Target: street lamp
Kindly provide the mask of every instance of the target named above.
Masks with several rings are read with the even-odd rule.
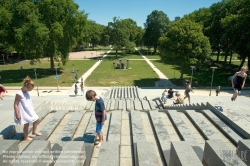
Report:
[[[211,84],[209,96],[211,96],[211,92],[213,80],[214,72],[216,68],[217,70],[217,67],[210,67],[212,70],[212,75]]]
[[[61,92],[59,90],[58,82],[59,76],[58,78],[57,71],[58,67],[54,67],[56,70],[56,74],[55,78],[57,82],[57,92]]]
[[[190,66],[192,71],[191,80],[191,85],[192,87],[192,83],[193,73],[195,66]]]
[[[38,97],[39,97],[39,93],[38,86],[37,76],[36,72],[37,66],[33,66],[35,74],[36,80],[36,84]]]

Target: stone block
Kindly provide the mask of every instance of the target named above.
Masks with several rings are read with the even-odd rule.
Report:
[[[125,100],[123,99],[121,100],[119,100],[118,103],[118,110],[123,110],[123,104]]]
[[[56,111],[56,113],[54,113],[54,114],[47,124],[45,124],[43,128],[42,128],[40,132],[42,133],[42,136],[37,136],[32,140],[46,140],[54,130],[57,126],[58,124],[68,111],[64,110],[60,110],[62,111]]]
[[[142,106],[144,108],[142,109],[147,111],[151,110],[148,100],[141,100]]]
[[[207,139],[218,139],[219,136],[210,128],[210,126],[199,117],[199,113],[197,113],[193,110],[188,110],[187,109],[186,114],[200,131],[202,132],[204,137]]]
[[[54,163],[53,158],[51,152],[51,146],[49,141],[45,140],[34,140],[25,148],[17,159],[14,163],[13,166],[49,166],[53,164]]]
[[[97,166],[118,166],[120,163],[120,149],[119,142],[117,142],[111,141],[113,142],[107,141],[109,142],[103,142],[100,148],[99,156],[98,159]]]
[[[132,110],[131,105],[131,101],[132,100],[128,99],[126,101],[126,109],[127,111],[131,111]]]
[[[192,133],[188,127],[184,122],[176,110],[168,110],[168,115],[169,113],[170,117],[174,123],[175,126],[179,132],[183,140],[188,141],[192,141],[196,142],[196,141]]]
[[[235,154],[235,151],[234,151],[227,146],[222,140],[216,139],[218,140],[210,140],[206,141],[204,151],[202,164],[210,166],[219,165],[233,165],[242,166],[246,164],[238,158],[237,154]]]
[[[188,141],[176,141],[171,143],[170,157],[169,166],[189,166],[193,165],[198,166],[202,166],[202,164],[200,160],[192,148]]]
[[[54,158],[58,158],[57,159],[55,162],[54,166],[82,166],[85,162],[86,159],[85,150],[84,142],[82,141],[69,141],[63,146],[62,151],[53,151],[54,153]]]
[[[18,141],[16,140],[0,140],[0,165],[3,166],[10,166],[14,159],[19,156],[19,152]]]
[[[244,138],[237,133],[231,128],[226,124],[218,117],[211,111],[209,110],[203,110],[203,112],[205,115],[207,117],[218,127],[222,130],[224,134],[228,136],[236,145],[238,141],[243,139]]]
[[[132,101],[134,102],[134,109],[137,110],[142,110],[142,108],[141,101],[137,100]]]
[[[116,112],[112,112],[110,120],[109,130],[107,131],[109,131],[108,134],[108,140],[106,141],[115,141],[119,143],[120,145],[121,131],[121,111],[114,111]]]
[[[245,164],[249,166],[250,164],[250,140],[240,140],[238,143],[237,148],[238,146],[237,151],[237,155]]]
[[[136,143],[136,156],[135,161],[136,165],[141,166],[159,166],[160,164],[158,160],[158,158],[156,154],[155,145],[153,143],[144,141],[140,141]]]
[[[133,137],[133,143],[138,143],[136,142],[146,140],[145,136],[144,131],[143,125],[141,117],[141,113],[139,112],[132,111],[131,114],[131,122]]]

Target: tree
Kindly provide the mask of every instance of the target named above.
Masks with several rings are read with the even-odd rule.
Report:
[[[87,42],[92,44],[92,45],[93,50],[95,46],[100,43],[103,31],[104,31],[105,27],[105,26],[98,24],[95,22],[91,20],[87,20],[86,28],[85,33],[86,33],[85,36],[86,40],[84,41],[88,41]]]
[[[136,38],[135,39],[135,43],[137,47],[140,46],[144,45],[143,44],[143,36],[145,32],[144,28],[143,30],[142,27],[137,27],[137,33],[138,31]]]
[[[78,11],[78,5],[71,0],[45,0],[47,1],[42,0],[38,0],[33,3],[36,3],[38,7],[42,23],[43,23],[49,31],[48,43],[46,43],[45,52],[50,58],[50,65],[52,69],[54,66],[54,60],[61,60],[64,65],[68,59],[68,54],[77,43],[80,37],[82,37],[83,29],[86,23],[86,17],[83,12]]]
[[[17,6],[16,4],[16,9],[13,14],[12,22],[13,30],[14,37],[15,39],[13,44],[16,50],[25,54],[27,58],[32,59],[37,59],[42,58],[46,49],[46,46],[49,39],[49,30],[39,19],[39,10],[37,6],[32,2],[28,0],[24,0],[22,1],[18,1]]]
[[[200,63],[204,62],[207,57],[209,56],[210,50],[210,46],[209,39],[205,36],[204,35],[202,31],[202,26],[199,24],[187,19],[181,19],[180,21],[174,22],[170,24],[168,32],[162,37],[159,40],[160,45],[159,47],[160,53],[163,59],[167,59],[170,61],[174,59],[177,59],[181,64],[181,73],[180,78],[183,78],[184,67],[192,63],[194,64],[196,63]]]
[[[1,12],[0,19],[0,52],[7,52],[11,51],[12,46],[10,42],[12,39],[13,35],[11,35],[12,29],[9,27],[11,27],[11,23],[13,15],[12,9],[14,8],[15,1],[13,0],[4,1],[6,0],[0,0],[0,14]]]
[[[226,17],[221,19],[221,21],[222,25],[225,30],[225,36],[231,43],[232,48],[239,54],[241,59],[242,59],[241,63],[239,67],[240,68],[242,67],[244,63],[246,58],[248,58],[248,67],[250,67],[250,35],[249,31],[250,27],[249,22],[250,16],[250,12],[249,10],[250,6],[250,2],[247,0],[228,0],[225,6],[225,11],[226,9],[227,13]]]
[[[165,33],[167,32],[169,22],[170,22],[168,17],[164,12],[156,10],[154,10],[151,14],[147,16],[147,19],[145,25],[144,23],[145,29],[144,40],[144,44],[150,47],[151,46],[155,47],[154,48],[154,53],[156,53],[156,50],[158,45],[158,41],[161,36]]]
[[[114,17],[113,20],[113,22],[109,22],[108,25],[108,33],[110,38],[109,40],[113,47],[116,51],[116,58],[118,58],[118,57],[117,53],[119,52],[117,51],[122,49],[122,47],[125,47],[129,42],[130,33],[127,28],[126,25],[124,25],[121,19]]]

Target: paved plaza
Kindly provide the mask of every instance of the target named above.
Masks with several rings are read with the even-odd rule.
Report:
[[[0,120],[0,165],[23,165],[27,166],[36,165],[40,166],[51,165],[56,165],[115,166],[166,166],[164,165],[177,166],[181,165],[190,166],[203,165],[207,166],[224,165],[250,165],[250,153],[249,149],[250,145],[250,105],[249,107],[250,99],[244,96],[249,92],[244,92],[235,101],[231,101],[232,90],[222,91],[219,96],[215,96],[215,90],[212,90],[211,96],[209,96],[209,90],[195,90],[191,95],[191,105],[186,99],[185,104],[177,105],[173,105],[173,99],[168,99],[166,104],[163,105],[160,100],[161,95],[164,90],[163,87],[150,87],[146,88],[130,86],[118,87],[85,87],[85,92],[90,89],[94,89],[104,100],[107,112],[107,119],[103,127],[104,137],[105,142],[98,148],[95,146],[98,142],[95,131],[96,123],[94,113],[94,102],[86,100],[84,96],[74,96],[73,87],[60,87],[60,92],[57,92],[57,87],[39,87],[39,97],[35,88],[31,93],[32,99],[35,110],[41,120],[38,126],[38,132],[42,132],[43,136],[36,136],[29,134],[33,139],[31,142],[23,141],[23,126],[14,124],[14,112],[13,105],[15,94],[20,87],[8,87],[8,92],[0,103],[0,109],[1,113]],[[102,61],[98,61],[86,74],[82,76],[85,80],[91,73]],[[185,90],[177,87],[174,89],[183,95]],[[161,77],[169,85],[166,77],[162,76]],[[33,130],[31,124],[29,131]]]

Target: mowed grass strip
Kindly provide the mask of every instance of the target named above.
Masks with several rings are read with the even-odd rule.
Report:
[[[0,67],[0,77],[1,75],[0,83],[4,85],[5,86],[22,86],[23,82],[23,79],[27,76],[31,77],[31,78],[35,83],[35,77],[34,66],[37,66],[37,71],[36,69],[38,86],[49,86],[56,87],[57,85],[55,78],[56,73],[55,69],[51,69],[49,61],[47,61],[43,60],[42,63],[37,63],[34,65],[30,65],[29,61],[19,62],[21,63],[11,64],[5,65]],[[55,66],[58,67],[57,73],[59,76],[58,82],[59,86],[72,86],[74,82],[75,74],[71,73],[73,69],[73,63],[74,65],[74,70],[79,78],[82,75],[97,61],[93,60],[69,60],[65,66],[56,62],[55,61]],[[19,69],[22,65],[23,70]]]
[[[158,76],[148,64],[144,61],[136,61],[131,60],[130,62],[129,60],[129,67],[132,68],[127,70],[119,69],[114,69],[113,64],[112,66],[113,61],[102,61],[100,65],[95,69],[85,82],[86,87],[87,86],[103,86],[101,87],[108,86],[131,86],[150,87],[155,86],[155,82],[159,80]],[[126,66],[126,62],[124,62],[125,64]]]

